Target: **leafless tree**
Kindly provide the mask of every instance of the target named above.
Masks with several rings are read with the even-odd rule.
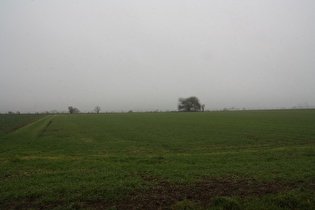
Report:
[[[102,109],[98,106],[97,105],[94,109],[94,111],[98,114],[101,110]]]
[[[203,113],[205,109],[205,105],[203,103],[201,106],[201,110]]]

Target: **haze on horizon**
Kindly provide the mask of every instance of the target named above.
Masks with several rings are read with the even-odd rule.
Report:
[[[38,112],[55,110],[66,111],[68,106],[74,106],[85,112],[91,111],[98,105],[105,111],[129,111],[177,110],[178,97],[197,96],[208,110],[221,109],[226,107],[247,108],[274,108],[300,106],[315,106],[315,0],[274,0],[270,1],[252,0],[229,1],[225,0],[164,0],[158,1],[148,0],[122,1],[82,0],[30,0],[20,1],[2,0],[0,6],[0,114],[10,111],[31,112]]]

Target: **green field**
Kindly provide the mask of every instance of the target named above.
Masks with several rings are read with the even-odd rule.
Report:
[[[32,114],[1,114],[0,117],[0,136],[18,129],[42,117],[44,115]]]
[[[2,132],[0,136],[0,209],[50,208],[65,209],[211,209],[315,209],[315,110],[275,110],[270,111],[201,112],[189,113],[149,113],[49,115],[36,120],[19,129],[14,129],[7,133]],[[0,124],[8,130],[8,126],[3,119]],[[11,122],[10,127],[14,128],[15,124]],[[6,116],[0,114],[0,119]]]

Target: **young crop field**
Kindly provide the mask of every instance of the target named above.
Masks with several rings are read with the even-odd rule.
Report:
[[[108,114],[80,114],[48,115],[17,129],[8,129],[16,127],[13,122],[5,128],[12,132],[0,134],[0,209],[140,209],[315,209],[315,110],[274,110],[268,111],[201,112],[187,113],[142,113]],[[0,120],[6,117],[6,115],[0,115]]]
[[[44,115],[32,114],[1,114],[0,117],[0,136],[18,129],[28,124],[37,119],[41,118]]]

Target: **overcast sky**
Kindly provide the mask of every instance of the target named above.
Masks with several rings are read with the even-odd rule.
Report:
[[[227,107],[248,108],[275,108],[302,105],[315,106],[315,0],[309,0],[118,0],[0,0],[0,112],[17,111],[23,112],[66,111],[69,105],[79,108],[83,112],[92,111],[96,105],[107,111],[132,110],[136,111],[165,110],[176,110],[179,97],[197,96],[207,109],[212,110]]]

